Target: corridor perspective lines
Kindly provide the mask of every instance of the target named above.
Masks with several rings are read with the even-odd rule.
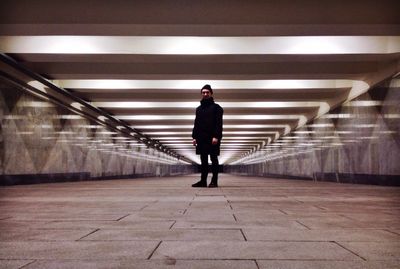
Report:
[[[0,188],[0,268],[168,268],[224,268],[228,269],[329,268],[400,268],[400,188],[365,185],[359,185],[253,177],[243,177],[221,174],[220,188],[190,188],[191,184],[197,180],[198,174],[179,177],[128,179],[12,186]]]

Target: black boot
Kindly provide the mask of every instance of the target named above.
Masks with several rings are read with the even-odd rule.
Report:
[[[214,173],[212,178],[211,181],[211,182],[208,187],[210,188],[214,188],[218,187],[218,173]]]
[[[202,167],[201,178],[201,180],[193,184],[192,183],[192,187],[207,187],[207,181],[208,171],[208,167]]]
[[[211,182],[208,187],[210,188],[214,188],[218,187],[218,185],[217,181],[211,181]]]
[[[207,182],[202,180],[201,180],[196,183],[192,184],[192,187],[207,187]]]

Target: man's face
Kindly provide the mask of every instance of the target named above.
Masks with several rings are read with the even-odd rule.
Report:
[[[212,95],[212,94],[208,89],[204,89],[201,91],[202,97],[203,99],[207,99],[211,97]]]

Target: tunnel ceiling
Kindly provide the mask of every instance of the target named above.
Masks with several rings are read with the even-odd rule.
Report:
[[[396,72],[400,56],[400,5],[397,1],[314,1],[97,1],[1,1],[0,51],[15,60],[19,65],[44,77],[95,107],[132,127],[140,133],[160,143],[174,152],[194,162],[198,162],[191,144],[191,134],[195,109],[199,104],[201,86],[211,84],[214,90],[214,98],[224,109],[224,134],[221,156],[221,163],[239,163],[251,154],[276,146],[279,138],[287,136],[306,124],[367,91],[372,86]]]

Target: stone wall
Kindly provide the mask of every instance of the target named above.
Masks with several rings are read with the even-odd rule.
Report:
[[[400,79],[389,79],[352,101],[348,104],[335,109],[327,115],[313,121],[298,130],[304,137],[304,141],[321,139],[321,133],[333,133],[334,137],[324,143],[320,143],[303,149],[294,150],[289,154],[271,160],[267,160],[269,154],[265,154],[266,161],[258,163],[225,167],[225,171],[238,174],[261,176],[270,176],[290,178],[306,178],[316,180],[325,180],[339,182],[364,183],[387,185],[400,185]],[[328,126],[326,127],[315,128],[311,126]]]
[[[181,162],[170,156],[140,144],[133,140],[122,137],[117,133],[109,130],[50,102],[44,101],[26,93],[0,80],[0,185],[22,183],[47,182],[70,180],[82,180],[98,178],[110,178],[156,176],[166,176],[193,173],[197,168]]]

